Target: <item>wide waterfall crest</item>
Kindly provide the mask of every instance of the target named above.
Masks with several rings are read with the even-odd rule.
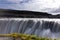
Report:
[[[57,37],[55,38],[59,37],[60,37],[60,19],[51,19],[45,18],[47,19],[42,18],[38,19],[40,18],[0,18],[0,34],[5,34],[16,33],[20,33],[29,34],[33,35],[31,34],[35,35],[34,34],[38,36],[45,37],[54,37],[52,38]]]

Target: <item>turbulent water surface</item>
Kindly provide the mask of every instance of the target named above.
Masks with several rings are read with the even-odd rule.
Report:
[[[60,36],[60,19],[55,19],[41,18],[0,18],[0,34],[7,34],[14,33],[18,33],[31,34],[43,37],[48,37],[55,38],[59,38]]]

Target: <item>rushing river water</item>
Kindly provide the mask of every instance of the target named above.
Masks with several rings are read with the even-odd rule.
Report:
[[[56,38],[60,37],[60,19],[55,19],[41,18],[0,18],[0,34],[5,34],[14,33],[18,33],[31,34],[43,37],[47,37]]]

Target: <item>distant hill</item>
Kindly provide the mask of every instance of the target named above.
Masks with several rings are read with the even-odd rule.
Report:
[[[16,17],[23,18],[60,18],[60,14],[56,15],[52,15],[45,12],[38,12],[32,11],[20,10],[16,10],[4,9],[0,9],[0,17],[14,17],[18,18]]]

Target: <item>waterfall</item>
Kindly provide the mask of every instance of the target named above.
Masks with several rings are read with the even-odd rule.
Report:
[[[56,38],[60,37],[60,19],[55,19],[41,18],[0,18],[0,34],[6,34],[15,33],[19,33],[28,34],[35,35],[43,37],[50,37],[53,38],[51,37]]]

